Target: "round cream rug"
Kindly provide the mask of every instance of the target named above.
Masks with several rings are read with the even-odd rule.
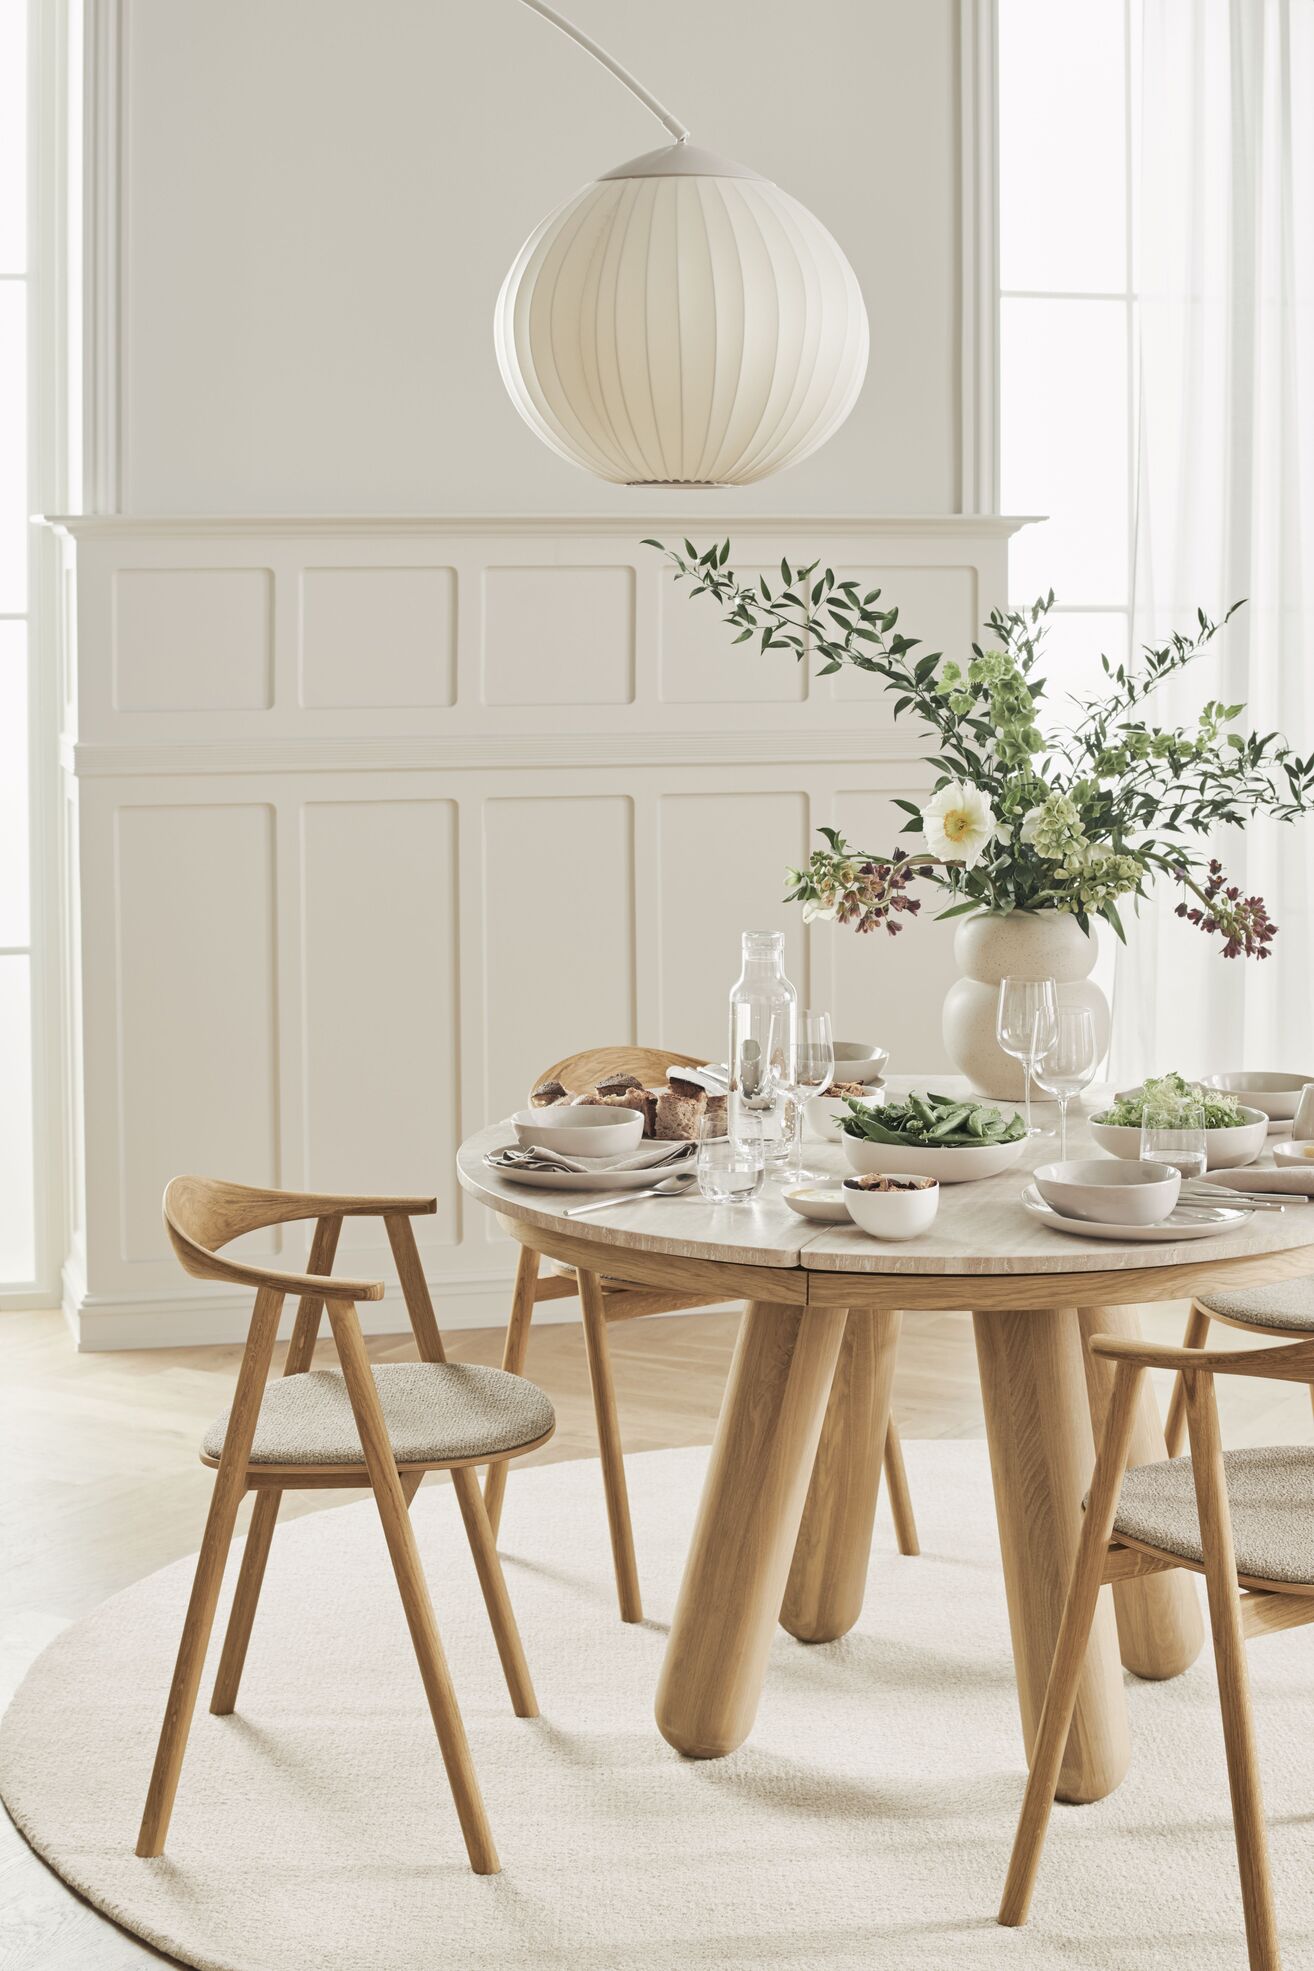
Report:
[[[186,1562],[149,1577],[58,1637],[35,1662],[0,1727],[0,1792],[31,1846],[98,1908],[187,1964],[224,1971],[797,1971],[1095,1967],[1116,1971],[1237,1971],[1246,1963],[1211,1661],[1170,1685],[1129,1685],[1135,1754],[1131,1777],[1110,1801],[1056,1813],[1031,1925],[1011,1934],[993,1924],[1024,1771],[984,1446],[917,1442],[906,1447],[925,1554],[899,1559],[883,1510],[865,1618],[843,1643],[811,1649],[779,1635],[755,1734],[739,1753],[719,1763],[683,1763],[656,1734],[651,1701],[707,1453],[689,1450],[631,1457],[629,1468],[648,1623],[627,1630],[615,1616],[598,1465],[575,1462],[512,1473],[503,1532],[509,1580],[544,1714],[532,1723],[512,1716],[450,1489],[431,1480],[415,1502],[416,1524],[504,1871],[485,1880],[469,1873],[372,1503],[292,1521],[277,1534],[236,1717],[197,1714],[165,1858],[143,1863],[131,1853],[191,1570]],[[1287,1969],[1314,1965],[1314,1630],[1260,1640],[1250,1648]]]

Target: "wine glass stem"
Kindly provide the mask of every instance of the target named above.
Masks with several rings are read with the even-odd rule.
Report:
[[[1060,1111],[1060,1161],[1066,1161],[1067,1155],[1067,1142],[1066,1138],[1068,1099],[1067,1094],[1059,1094],[1057,1098]]]
[[[1028,1138],[1033,1134],[1032,1117],[1031,1074],[1031,1060],[1028,1056],[1023,1058],[1024,1071],[1025,1126]]]

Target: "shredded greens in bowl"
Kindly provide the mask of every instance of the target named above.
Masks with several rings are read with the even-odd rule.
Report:
[[[850,1113],[838,1120],[840,1133],[876,1143],[934,1148],[978,1148],[1014,1142],[1026,1133],[1022,1119],[1018,1114],[1006,1115],[991,1105],[927,1091],[910,1093],[904,1100],[873,1108],[856,1098],[845,1098]]]
[[[1142,1127],[1147,1107],[1158,1111],[1182,1104],[1203,1106],[1205,1130],[1245,1126],[1247,1121],[1236,1101],[1220,1091],[1198,1087],[1174,1071],[1160,1077],[1147,1079],[1142,1087],[1118,1098],[1108,1110],[1093,1117],[1094,1123],[1117,1127]]]

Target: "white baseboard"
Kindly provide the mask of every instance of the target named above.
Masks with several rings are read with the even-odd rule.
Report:
[[[104,1296],[89,1293],[73,1268],[64,1268],[63,1310],[78,1352],[160,1348],[238,1342],[246,1338],[253,1305],[250,1291],[197,1288],[165,1296]],[[513,1280],[510,1271],[505,1276],[430,1283],[440,1327],[446,1331],[505,1326],[510,1306]],[[382,1301],[358,1304],[362,1327],[367,1335],[404,1334],[409,1324],[399,1289],[393,1288]],[[572,1299],[544,1303],[534,1314],[537,1324],[579,1320],[578,1304]],[[288,1301],[280,1326],[281,1338],[291,1333],[296,1303]]]

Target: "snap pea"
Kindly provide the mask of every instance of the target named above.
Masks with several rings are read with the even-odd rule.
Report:
[[[1006,1116],[994,1106],[929,1091],[912,1091],[903,1101],[891,1103],[878,1110],[855,1098],[845,1098],[849,1113],[838,1122],[841,1133],[881,1144],[943,1148],[976,1147],[1016,1141],[1023,1133],[1023,1120],[1016,1114]]]

